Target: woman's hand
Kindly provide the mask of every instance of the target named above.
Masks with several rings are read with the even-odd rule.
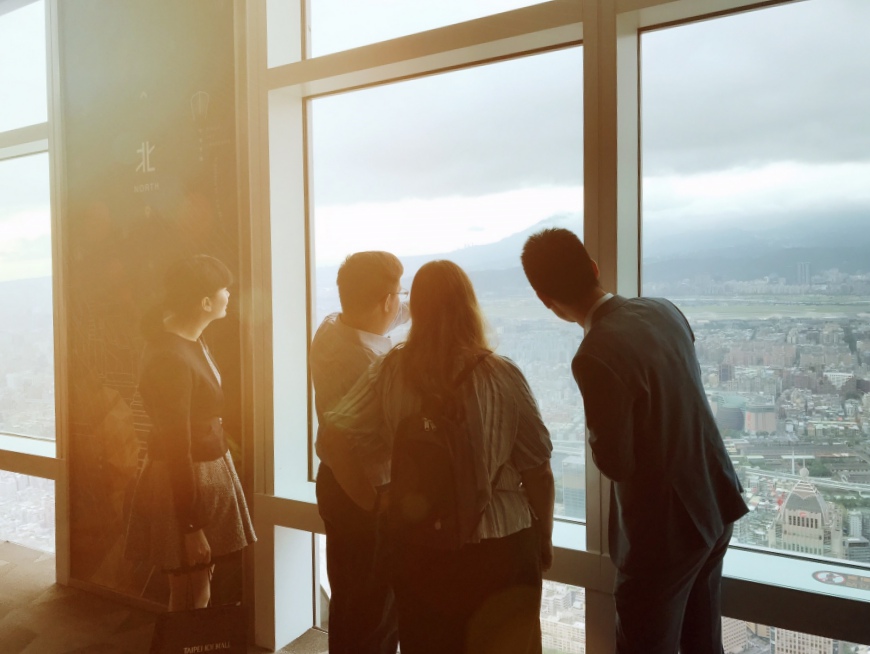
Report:
[[[533,525],[539,531],[540,541],[542,571],[548,571],[552,565],[553,557],[552,533],[554,520],[553,515],[555,495],[554,479],[549,461],[537,467],[521,472],[522,484],[534,516]]]
[[[205,565],[211,563],[211,553],[210,546],[201,528],[197,531],[184,534],[184,543],[187,560],[187,564],[191,566],[200,565]]]

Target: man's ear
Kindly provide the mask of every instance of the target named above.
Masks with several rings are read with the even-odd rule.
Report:
[[[600,270],[596,261],[595,260],[591,260],[591,265],[594,276],[596,280],[599,280],[600,276]]]
[[[392,295],[388,294],[382,303],[382,309],[383,313],[387,314],[390,313],[390,302]]]
[[[210,297],[206,296],[201,301],[201,306],[203,310],[207,312],[211,312],[213,308],[213,304]]]

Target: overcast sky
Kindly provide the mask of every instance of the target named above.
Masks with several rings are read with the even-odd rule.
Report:
[[[0,280],[51,276],[51,262],[48,155],[42,154],[22,158],[0,161]],[[39,2],[0,16],[0,132],[46,121],[47,117],[45,22],[43,2]]]
[[[644,219],[680,229],[763,214],[780,220],[799,209],[818,208],[835,221],[838,206],[870,207],[870,42],[865,32],[870,22],[870,0],[810,0],[649,33],[642,38]],[[436,252],[500,239],[559,212],[579,215],[582,210],[582,48],[575,48],[314,100],[313,109],[315,248],[318,264],[333,264],[350,251],[368,248],[389,248],[402,255]],[[535,3],[525,0],[439,0],[411,3],[397,0],[312,0],[312,39],[316,55]],[[0,17],[0,131],[23,115],[45,120],[44,95],[34,101],[34,82],[44,69],[44,57],[26,34],[41,30],[41,3]],[[34,268],[10,263],[13,249],[23,256],[47,242],[46,185],[9,176],[10,167],[19,168],[17,175],[38,175],[39,165],[23,166],[0,162],[0,257],[0,279],[9,278],[13,267],[28,277]]]
[[[644,220],[672,223],[677,230],[768,214],[780,220],[796,209],[818,208],[836,218],[837,207],[870,205],[870,41],[863,32],[870,23],[869,0],[809,0],[788,5],[647,33],[642,37]],[[317,251],[320,262],[331,263],[353,248],[388,247],[405,254],[440,252],[471,243],[491,241],[540,221],[546,212],[582,212],[582,47],[316,100],[312,111]],[[442,223],[429,217],[445,208]],[[523,203],[510,195],[522,189]],[[371,6],[395,3],[371,0]]]

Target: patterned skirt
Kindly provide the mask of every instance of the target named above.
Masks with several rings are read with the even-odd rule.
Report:
[[[149,562],[166,572],[183,572],[197,568],[184,565],[184,536],[180,529],[173,501],[169,470],[165,462],[147,459],[136,483],[131,506],[126,538],[125,558]],[[198,506],[206,522],[203,531],[210,547],[212,560],[239,550],[255,542],[256,538],[240,482],[231,457],[228,451],[223,457],[210,461],[193,463],[194,476],[198,493]]]

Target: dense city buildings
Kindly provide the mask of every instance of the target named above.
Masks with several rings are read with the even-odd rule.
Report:
[[[870,408],[870,314],[850,300],[837,301],[844,289],[827,281],[867,285],[866,278],[822,273],[817,278],[827,280],[824,291],[810,287],[803,290],[783,279],[772,285],[786,297],[753,297],[772,290],[769,282],[713,284],[686,298],[686,287],[674,300],[687,315],[696,337],[696,346],[711,407],[741,479],[750,513],[736,525],[733,543],[861,564],[870,564],[870,424],[866,421]],[[498,327],[499,351],[515,359],[526,373],[554,436],[554,471],[558,480],[557,514],[577,518],[580,499],[576,475],[585,468],[583,437],[586,422],[570,371],[565,365],[582,338],[580,331],[536,316],[533,306],[519,298],[512,300],[488,298],[488,314]],[[752,654],[865,652],[867,647],[726,619],[723,634],[728,652]],[[564,636],[585,618],[579,607],[555,609],[554,597],[567,597],[551,589],[542,611],[546,645],[554,652],[584,651]],[[791,298],[809,290],[830,295],[825,301],[813,295],[800,303]],[[749,291],[747,298],[730,294],[737,290]],[[510,303],[512,319],[503,318]]]
[[[584,589],[545,580],[544,584],[541,613],[541,623],[544,654],[586,654],[585,593]]]
[[[565,517],[574,518],[584,518],[586,514],[585,460],[581,457],[575,455],[566,457],[562,462],[562,486],[564,513]]]
[[[800,633],[784,630],[774,630],[774,637],[772,641],[774,654],[835,654],[836,650],[834,641],[832,639],[814,635]]]
[[[4,315],[16,318],[4,320],[0,328],[0,433],[11,433],[53,440],[55,428],[54,397],[54,341],[52,325],[53,310],[50,278],[31,279],[0,282],[0,306],[4,306]]]
[[[724,654],[735,654],[742,653],[747,648],[749,631],[745,622],[730,618],[722,617],[722,635]]]
[[[7,540],[29,548],[47,552],[55,552],[55,514],[54,481],[0,470],[0,541]]]

